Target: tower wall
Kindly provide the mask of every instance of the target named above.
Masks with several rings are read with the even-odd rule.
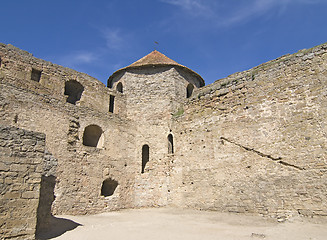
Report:
[[[126,109],[124,117],[134,121],[138,134],[135,138],[135,146],[134,150],[137,156],[135,160],[139,167],[135,176],[135,183],[134,188],[135,194],[134,205],[137,207],[164,206],[168,203],[169,193],[168,188],[170,167],[173,154],[169,153],[168,146],[168,135],[173,136],[172,127],[172,117],[174,113],[178,112],[187,96],[187,88],[190,84],[194,88],[200,87],[203,82],[202,78],[190,70],[176,63],[160,53],[154,51],[145,57],[129,66],[114,73],[108,80],[108,85],[113,89],[123,92]],[[141,168],[142,150],[146,146],[149,150],[149,160],[145,165],[144,169]]]
[[[136,162],[139,166],[138,172],[135,176],[135,206],[139,207],[154,206],[162,206],[167,204],[168,198],[168,191],[167,186],[169,179],[169,169],[171,156],[168,152],[168,134],[175,134],[172,130],[172,115],[176,113],[186,99],[186,91],[187,87],[190,82],[197,83],[198,81],[195,77],[182,70],[169,66],[145,66],[140,68],[127,69],[112,80],[113,89],[117,89],[118,84],[122,84],[123,88],[123,94],[126,102],[126,117],[130,119],[135,123],[138,133],[135,139],[135,152],[137,157]],[[149,146],[150,155],[143,174],[141,170],[142,148],[145,144]]]
[[[159,121],[159,122],[170,119],[172,113],[176,111],[176,110],[186,97],[186,89],[190,81],[192,82],[196,82],[195,78],[186,73],[181,73],[181,70],[177,70],[176,68],[168,66],[160,66],[156,67],[146,66],[143,68],[133,69],[129,69],[118,75],[112,80],[113,89],[116,89],[118,84],[122,82],[123,88],[123,94],[126,99],[126,110],[128,118],[139,121],[146,121],[149,123]],[[187,75],[188,81],[183,77]]]

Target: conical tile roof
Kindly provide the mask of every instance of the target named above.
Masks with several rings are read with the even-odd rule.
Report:
[[[135,62],[130,65],[129,67],[136,67],[148,65],[176,65],[183,66],[179,64],[156,50],[154,50],[149,54]]]
[[[195,75],[198,79],[200,83],[200,87],[205,85],[204,81],[200,75],[188,68],[178,63],[156,50],[152,51],[152,52],[140,59],[128,66],[118,70],[111,75],[108,80],[108,83],[113,80],[114,77],[119,73],[126,70],[134,68],[140,68],[148,66],[175,66],[184,70],[185,70],[193,75]]]

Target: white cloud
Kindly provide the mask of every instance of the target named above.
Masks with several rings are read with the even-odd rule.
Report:
[[[199,0],[160,0],[161,2],[177,6],[193,15],[203,15],[203,16],[212,14],[211,8],[210,8],[208,4],[203,1]]]
[[[90,52],[80,52],[73,55],[73,59],[75,62],[82,63],[89,63],[95,60],[96,58],[95,54]]]
[[[292,5],[299,4],[315,4],[321,2],[321,0],[249,0],[247,4],[242,5],[226,17],[223,23],[225,25],[232,25],[241,22],[249,20],[255,17],[260,16],[267,13],[272,11],[276,11],[275,13],[281,14],[288,8]]]
[[[238,0],[237,3],[233,3],[230,1],[219,0],[221,1],[213,0],[159,0],[161,2],[177,6],[186,13],[188,17],[201,17],[200,21],[201,20],[210,20],[215,23],[219,26],[230,26],[250,20],[256,17],[261,16],[269,12],[275,11],[274,14],[282,14],[286,9],[292,5],[299,4],[315,4],[320,2],[323,0]]]
[[[102,34],[106,41],[106,45],[109,49],[114,50],[119,50],[125,47],[126,45],[126,38],[127,38],[126,34],[122,34],[124,33],[119,29],[103,28],[105,29],[100,30]]]
[[[83,51],[77,51],[66,55],[62,57],[58,60],[59,64],[72,68],[75,68],[79,66],[84,64],[88,64],[97,60],[98,58],[98,57],[95,53]]]
[[[198,0],[160,0],[163,2],[170,4],[179,6],[187,10],[190,10],[195,8],[199,8],[201,9],[205,7],[200,3],[200,1]]]

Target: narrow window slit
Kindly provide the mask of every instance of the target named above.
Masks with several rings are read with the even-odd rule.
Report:
[[[145,167],[146,165],[149,161],[149,147],[146,143],[144,146],[143,144],[142,151],[142,169],[141,173],[144,173]]]
[[[168,154],[173,154],[174,152],[173,137],[172,133],[171,135],[170,133],[168,136]]]
[[[115,96],[111,95],[110,95],[109,110],[109,112],[113,113],[114,111],[114,102]]]

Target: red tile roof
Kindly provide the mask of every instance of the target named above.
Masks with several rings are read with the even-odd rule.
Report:
[[[156,50],[154,50],[154,51],[144,57],[133,63],[128,67],[135,67],[147,65],[176,65],[183,66],[179,64]]]
[[[195,76],[199,80],[200,86],[204,86],[205,85],[204,81],[200,75],[188,68],[178,63],[161,53],[156,50],[155,50],[150,53],[144,57],[140,59],[128,66],[118,70],[111,75],[108,80],[108,85],[110,85],[109,82],[112,81],[115,76],[119,73],[123,71],[125,71],[132,68],[139,68],[147,66],[175,66],[184,70],[190,73]]]

